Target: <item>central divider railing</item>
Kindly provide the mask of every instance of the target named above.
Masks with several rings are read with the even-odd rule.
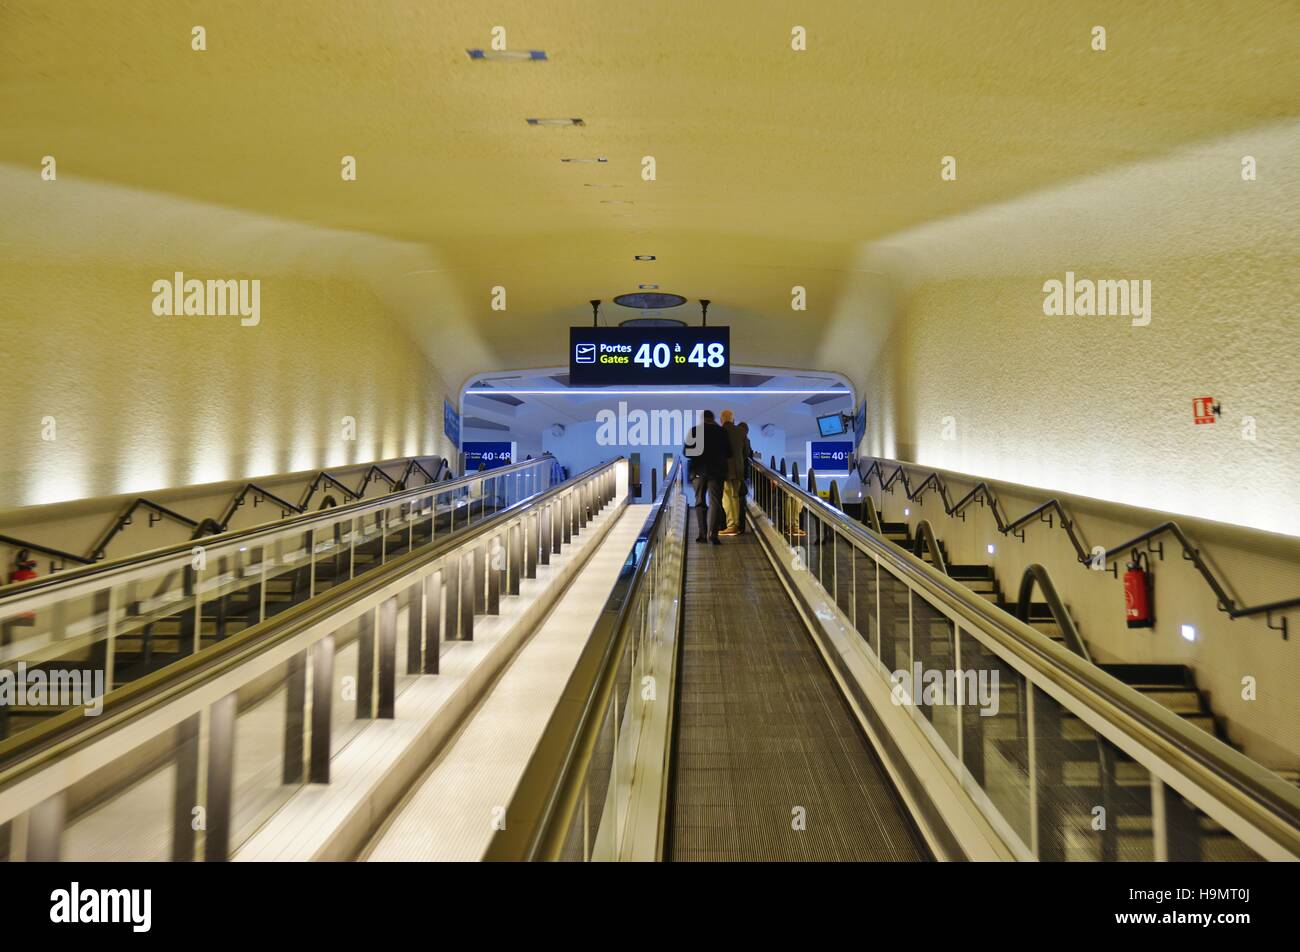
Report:
[[[751,499],[767,518],[758,520],[793,586],[824,630],[837,666],[878,727],[893,729],[887,744],[903,750],[905,733],[917,739],[912,755],[929,745],[929,764],[946,773],[949,785],[1000,842],[994,853],[1019,859],[1210,860],[1214,859],[1300,859],[1300,794],[1290,783],[951,579],[758,460],[750,460]],[[922,772],[912,778],[914,801],[943,786]]]
[[[10,670],[15,678],[51,677],[89,668],[103,673],[104,690],[143,676],[224,639],[410,551],[470,527],[494,513],[547,490],[555,482],[556,460],[548,456],[448,481],[438,482],[241,531],[225,533],[0,589],[0,671]],[[0,739],[33,727],[51,714],[51,708],[0,703]]]
[[[683,489],[684,464],[677,460],[630,553],[507,809],[507,824],[495,834],[484,859],[491,861],[532,860],[597,861],[662,859],[662,828],[666,802],[678,639],[684,581],[687,503]]]
[[[73,859],[226,859],[305,783],[329,783],[331,758],[372,719],[394,717],[399,693],[421,676],[438,674],[442,642],[473,640],[475,615],[498,614],[504,597],[515,595],[606,506],[627,496],[627,461],[619,458],[536,494],[511,490],[513,501],[461,530],[405,554],[136,680],[49,717],[41,724],[0,742],[0,858],[36,860]]]

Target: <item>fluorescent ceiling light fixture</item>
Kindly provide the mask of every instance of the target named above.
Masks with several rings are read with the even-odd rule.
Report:
[[[577,164],[608,164],[608,157],[600,156],[597,157],[583,158],[568,157],[559,159],[562,163]]]
[[[527,118],[527,124],[534,126],[585,126],[585,121],[580,118]]]
[[[739,387],[735,388],[723,387],[699,389],[614,389],[592,388],[566,388],[560,387],[549,389],[508,389],[494,388],[494,392],[501,394],[518,395],[563,395],[567,394],[591,396],[626,395],[640,396],[645,395],[680,396],[685,395],[722,396],[748,393],[770,395],[800,395],[827,392],[826,391],[772,389],[757,387]]]
[[[1196,637],[1196,631],[1195,627],[1189,624],[1182,624],[1180,627],[1180,633],[1183,638],[1190,642],[1195,641]]]
[[[584,187],[597,188],[622,188],[622,185],[605,183],[584,183]]]
[[[499,51],[495,50],[467,49],[467,54],[472,60],[493,61],[547,61],[546,51],[538,50],[505,50]]]
[[[640,261],[652,261],[657,260],[656,256],[651,254],[650,255],[642,254],[640,255],[635,255],[633,260]]]
[[[638,285],[638,289],[643,290],[657,290],[660,286],[657,284],[647,284],[643,283]]]
[[[630,205],[635,203],[630,200],[601,200],[601,204],[626,205]]]

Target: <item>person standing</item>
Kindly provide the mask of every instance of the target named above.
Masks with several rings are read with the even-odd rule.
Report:
[[[723,487],[728,475],[728,461],[731,450],[727,434],[717,423],[712,410],[704,410],[702,423],[692,429],[687,445],[688,470],[696,500],[699,534],[695,541],[719,544],[720,524],[725,524],[722,508]],[[707,497],[707,518],[705,506]]]
[[[745,462],[753,453],[748,437],[748,426],[745,422],[736,423],[733,410],[727,409],[722,412],[722,428],[727,435],[730,456],[727,461],[728,471],[724,489],[724,507],[726,511],[727,526],[719,535],[732,536],[742,534],[745,530],[746,491],[745,476]]]

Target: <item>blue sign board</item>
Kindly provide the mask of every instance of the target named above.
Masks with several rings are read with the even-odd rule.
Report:
[[[466,441],[463,448],[465,462],[464,471],[467,475],[478,471],[481,463],[486,470],[508,465],[513,462],[512,458],[514,445],[511,441]]]
[[[444,433],[452,442],[455,447],[460,448],[460,416],[457,410],[449,401],[444,399]]]
[[[849,441],[812,441],[809,445],[809,466],[819,474],[849,471],[851,459],[853,455],[853,443]]]

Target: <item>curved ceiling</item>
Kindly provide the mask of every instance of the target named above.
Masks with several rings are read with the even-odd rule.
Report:
[[[711,302],[710,320],[733,325],[737,362],[778,367],[818,366],[859,378],[889,320],[887,277],[862,270],[862,247],[908,228],[1292,114],[1296,100],[1300,8],[1292,2],[1062,5],[1037,0],[784,4],[737,2],[594,3],[559,0],[448,5],[406,0],[364,5],[336,0],[202,4],[141,0],[125,5],[65,0],[0,10],[0,161],[31,166],[43,152],[59,156],[60,174],[140,188],[330,228],[376,234],[427,248],[432,267],[393,274],[416,303],[416,329],[429,349],[455,323],[481,340],[477,366],[451,366],[452,385],[479,371],[561,362],[562,327],[590,319],[589,298],[609,299],[645,283]],[[544,49],[546,61],[494,62],[469,58],[467,48],[489,46],[495,26],[504,26],[510,49]],[[581,116],[582,127],[529,126],[527,117]],[[958,157],[957,182],[939,180],[944,155]],[[357,157],[357,181],[341,181],[343,155]],[[1089,48],[1096,24],[1107,28],[1107,52]],[[206,52],[189,48],[195,23],[207,31]],[[795,284],[807,289],[807,311],[789,307]],[[508,310],[490,309],[494,286],[507,288]],[[807,50],[790,49],[794,26],[807,29]],[[642,180],[642,156],[656,159],[656,181]],[[607,164],[563,163],[561,158],[598,156]]]

